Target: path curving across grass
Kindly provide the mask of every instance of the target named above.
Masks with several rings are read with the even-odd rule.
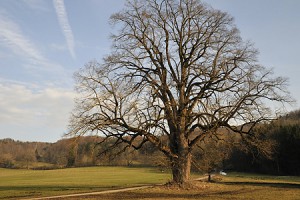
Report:
[[[114,167],[87,167],[83,168],[73,168],[53,170],[32,170],[10,169],[0,169],[0,199],[22,199],[47,196],[53,196],[65,194],[83,193],[88,192],[101,191],[120,188],[124,188],[144,185],[164,183],[171,179],[170,174],[161,172],[157,169],[153,168]]]
[[[212,183],[202,182],[195,182],[195,187],[191,189],[182,190],[175,188],[164,186],[155,186],[155,187],[138,190],[127,191],[120,193],[111,193],[86,196],[79,199],[90,200],[96,200],[100,199],[111,200],[119,199],[126,200],[189,200],[265,200],[300,200],[300,177],[269,176],[256,174],[234,173],[229,173],[229,176],[216,176],[212,179],[216,180]],[[76,200],[79,198],[67,198],[63,200]]]
[[[150,187],[137,187],[139,186],[164,183],[171,179],[170,174],[161,172],[157,169],[153,168],[104,167],[90,167],[88,168],[74,168],[55,170],[42,171],[26,170],[18,170],[0,169],[0,199],[27,199],[41,197],[52,197],[55,199],[63,199],[57,195],[78,194],[76,195],[64,196],[63,200],[74,200],[78,199],[93,200],[100,199],[111,200],[118,199],[129,200],[133,199],[164,200],[196,200],[200,199],[217,200],[229,199],[227,200],[249,199],[272,200],[276,199],[285,200],[300,200],[300,177],[274,176],[270,176],[255,174],[233,173],[228,173],[228,176],[217,176],[213,178],[215,182],[209,183],[202,180],[194,182],[197,187],[186,190],[164,186],[165,185]],[[131,188],[123,190],[116,191],[122,188]],[[134,186],[135,190],[131,190]]]

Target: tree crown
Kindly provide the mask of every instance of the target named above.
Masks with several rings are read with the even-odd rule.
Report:
[[[272,71],[260,65],[257,60],[258,53],[251,43],[242,41],[239,32],[233,22],[233,18],[226,13],[212,8],[196,0],[133,0],[127,2],[125,9],[111,16],[111,24],[116,24],[119,30],[112,38],[113,42],[113,49],[110,55],[105,58],[103,63],[93,62],[88,63],[84,69],[76,74],[78,89],[84,96],[77,101],[77,107],[72,117],[71,126],[71,133],[84,134],[88,132],[99,132],[108,138],[113,137],[117,138],[116,144],[123,142],[127,143],[130,147],[140,148],[145,142],[149,141],[154,144],[169,157],[177,158],[181,147],[187,147],[191,149],[200,141],[207,137],[216,136],[219,128],[224,127],[233,132],[244,134],[248,134],[254,125],[265,120],[269,120],[273,118],[268,101],[285,102],[290,100],[286,87],[287,79],[274,76]],[[138,143],[134,142],[136,138],[144,138]],[[162,139],[163,134],[167,136],[167,140]]]

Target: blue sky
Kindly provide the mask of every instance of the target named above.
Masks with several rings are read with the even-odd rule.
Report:
[[[73,106],[73,100],[75,96],[73,74],[91,60],[99,60],[110,51],[110,44],[109,35],[115,30],[108,24],[109,16],[123,8],[125,0],[7,0],[0,0],[0,133],[0,139],[7,138],[24,141],[41,141],[54,142],[62,138],[67,129],[68,118]],[[205,2],[216,8],[227,12],[235,18],[236,25],[240,29],[243,39],[252,41],[260,52],[259,60],[261,64],[274,69],[275,74],[289,78],[291,94],[296,100],[300,101],[300,80],[299,76],[300,72],[299,60],[300,52],[300,0],[295,0],[206,0]],[[300,108],[297,103],[292,109]]]

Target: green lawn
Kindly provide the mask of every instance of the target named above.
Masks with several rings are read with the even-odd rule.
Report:
[[[127,200],[139,200],[137,199],[146,200],[197,200],[201,199],[202,200],[300,200],[300,177],[281,177],[252,174],[231,173],[227,176],[220,176],[214,177],[215,181],[214,183],[201,182],[193,183],[199,187],[187,190],[178,190],[178,188],[170,188],[162,186],[140,190],[123,192],[121,193],[107,194],[85,197],[84,200],[95,200],[99,199],[112,200],[118,199]],[[72,200],[77,198],[67,198],[67,200]]]
[[[16,199],[47,196],[54,196],[62,194],[66,194],[97,191],[149,184],[164,183],[171,179],[170,173],[162,173],[158,170],[154,168],[138,168],[116,167],[90,167],[88,168],[74,168],[54,170],[22,170],[0,169],[0,199]],[[133,199],[170,200],[195,200],[199,199],[216,200],[229,199],[227,200],[249,199],[272,200],[276,199],[285,200],[300,200],[300,177],[276,176],[270,176],[255,174],[233,173],[228,173],[228,176],[220,176],[214,177],[215,182],[211,183],[203,182],[194,182],[199,187],[187,190],[180,190],[177,188],[171,188],[164,186],[158,186],[153,188],[110,194],[104,194],[95,196],[83,197],[83,199],[104,199],[109,200],[118,199],[129,200]],[[79,199],[77,198],[65,198],[68,199]]]
[[[149,184],[164,183],[171,179],[170,173],[162,173],[158,170],[149,168],[137,168],[115,167],[89,167],[87,168],[73,168],[53,170],[37,170],[3,169],[0,168],[0,199],[10,199],[34,197],[48,196],[55,195],[76,193],[98,191],[114,188],[121,188]]]

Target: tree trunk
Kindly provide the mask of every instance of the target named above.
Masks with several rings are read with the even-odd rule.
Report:
[[[211,173],[209,173],[208,176],[208,182],[211,182]]]
[[[181,185],[189,181],[190,177],[191,163],[191,153],[185,153],[187,154],[182,154],[177,158],[175,158],[171,160],[172,164],[172,168],[173,182],[178,184]]]

